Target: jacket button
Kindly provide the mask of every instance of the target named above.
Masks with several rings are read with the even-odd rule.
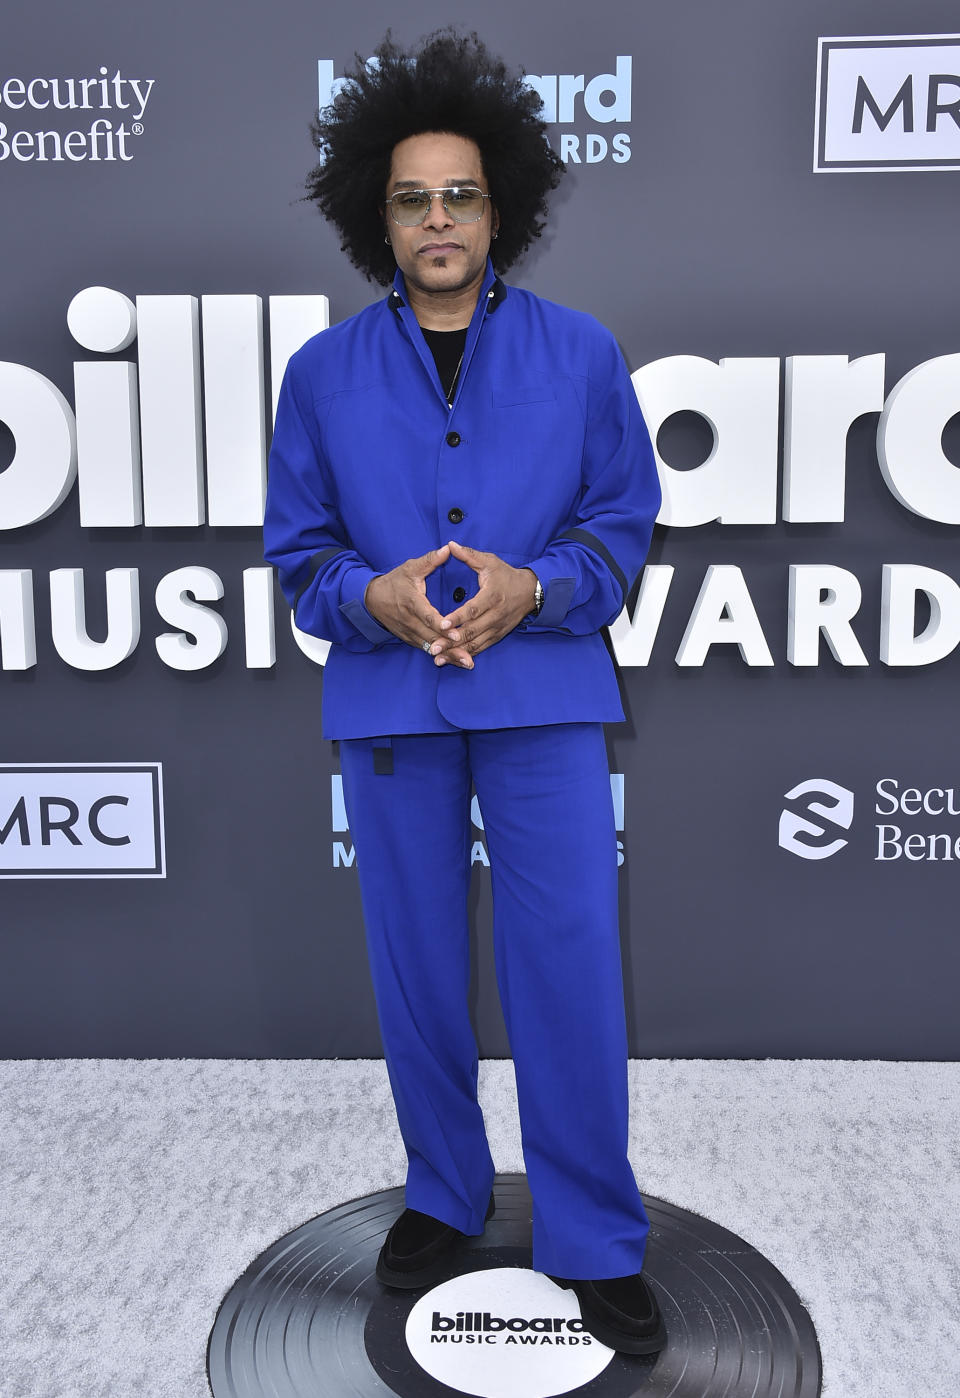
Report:
[[[448,521],[454,524],[459,524],[464,519],[464,513],[459,507],[453,507],[448,512]]]
[[[447,445],[451,447],[457,447],[461,442],[461,435],[455,430],[447,433],[446,438]]]
[[[453,601],[458,604],[462,602],[466,596],[465,588],[459,586],[454,589],[452,596],[453,596]]]

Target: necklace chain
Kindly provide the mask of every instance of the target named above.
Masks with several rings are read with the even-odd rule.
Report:
[[[462,365],[465,351],[462,351],[455,369],[453,376],[447,389],[445,395],[449,407],[452,407],[453,399],[457,382]]]

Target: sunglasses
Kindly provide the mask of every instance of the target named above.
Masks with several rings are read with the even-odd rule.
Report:
[[[422,223],[432,206],[433,196],[440,196],[445,211],[454,222],[462,224],[479,220],[483,216],[485,201],[492,197],[473,186],[464,185],[429,189],[413,189],[401,191],[384,201],[389,206],[393,220],[401,226],[412,227]]]

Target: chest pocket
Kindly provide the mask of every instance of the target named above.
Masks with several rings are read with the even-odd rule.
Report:
[[[529,404],[556,401],[556,395],[553,385],[548,383],[530,385],[516,384],[494,386],[492,390],[493,406],[498,407],[520,406]]]

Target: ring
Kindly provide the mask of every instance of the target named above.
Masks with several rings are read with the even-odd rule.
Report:
[[[432,646],[432,642],[428,640],[422,641],[422,648],[425,652],[429,652]]]

